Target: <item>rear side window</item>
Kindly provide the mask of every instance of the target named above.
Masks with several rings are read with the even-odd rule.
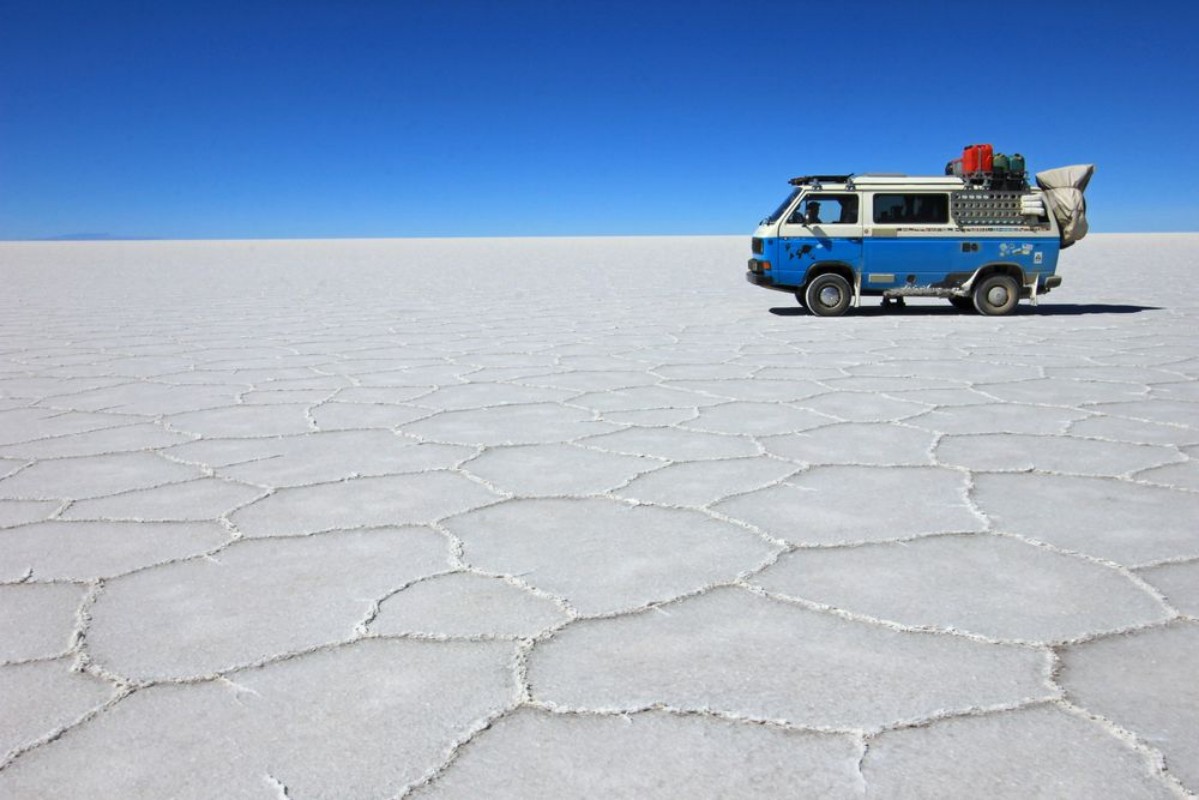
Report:
[[[873,219],[876,224],[946,224],[949,220],[949,199],[947,194],[875,194],[873,202]]]

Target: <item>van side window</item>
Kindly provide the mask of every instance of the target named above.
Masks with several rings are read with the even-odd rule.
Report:
[[[875,194],[873,204],[873,219],[876,224],[944,224],[949,222],[948,205],[948,194]]]
[[[810,194],[799,204],[787,220],[787,224],[856,224],[858,221],[859,197],[853,194]]]

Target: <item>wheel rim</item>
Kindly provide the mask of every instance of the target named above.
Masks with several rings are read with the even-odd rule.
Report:
[[[989,304],[995,307],[1002,307],[1009,301],[1009,293],[1007,287],[1001,285],[991,286],[987,292],[986,297]]]
[[[820,289],[818,297],[821,304],[828,307],[832,307],[837,305],[841,302],[842,294],[840,290],[834,286],[825,286]]]

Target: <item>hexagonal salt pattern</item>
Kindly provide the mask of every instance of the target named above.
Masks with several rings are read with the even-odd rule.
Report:
[[[866,304],[840,319],[821,319],[743,282],[744,237],[281,242],[0,243],[5,274],[39,276],[0,293],[0,796],[163,797],[935,797],[1178,797],[1199,791],[1199,700],[1193,691],[1199,580],[1199,304],[1170,288],[1191,280],[1199,238],[1135,239],[1094,235],[1062,257],[1063,288],[1006,318],[959,314],[940,301],[914,301],[894,314]],[[1128,301],[1126,274],[1146,276]]]
[[[1165,799],[1178,796],[1164,785],[1149,759],[1099,724],[1048,705],[1039,705],[998,716],[964,717],[884,733],[871,741],[862,765],[863,776],[872,793],[881,797],[910,798],[975,796],[1016,800],[1038,795],[1085,800],[1098,797],[1155,798]]]
[[[1088,643],[1067,649],[1064,654],[1061,681],[1069,696],[1085,708],[1136,734],[1139,738],[1165,755],[1167,768],[1188,787],[1199,785],[1199,682],[1195,681],[1195,665],[1199,659],[1199,622],[1193,620],[1170,626]]]
[[[789,797],[798,785],[813,796],[836,798],[860,797],[862,788],[857,769],[859,749],[851,737],[791,731],[783,728],[742,724],[720,719],[652,712],[624,715],[546,714],[522,710],[498,722],[469,745],[446,776],[414,798],[441,798],[622,797],[654,796],[666,787],[678,797],[715,798],[740,796]]]

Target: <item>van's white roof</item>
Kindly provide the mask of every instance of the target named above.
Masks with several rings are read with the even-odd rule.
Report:
[[[929,177],[894,175],[880,175],[864,174],[852,177],[846,183],[859,188],[909,186],[917,186],[923,188],[962,189],[967,185],[963,179],[955,176],[933,176]]]

